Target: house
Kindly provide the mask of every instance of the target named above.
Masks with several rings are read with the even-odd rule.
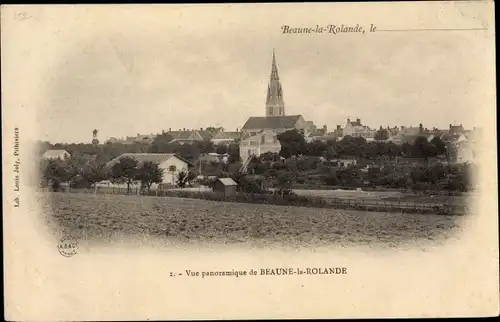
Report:
[[[465,131],[462,124],[458,125],[455,125],[449,124],[449,128],[448,132],[452,135],[457,135],[465,133]]]
[[[157,135],[157,134],[150,133],[152,134],[139,134],[139,133],[135,136],[128,136],[124,138],[119,138],[111,137],[104,143],[111,144],[125,144],[129,145],[134,144],[151,144]]]
[[[214,192],[223,193],[225,197],[229,196],[237,194],[236,193],[237,184],[233,179],[229,178],[218,178],[214,184],[213,189]]]
[[[151,144],[154,140],[157,135],[152,133],[150,134],[137,134],[137,136],[135,137],[127,137],[126,144],[140,143],[143,144]]]
[[[198,130],[194,129],[187,129],[183,129],[178,131],[171,131],[169,128],[169,131],[165,133],[173,138],[169,143],[192,144],[196,142],[207,141],[211,140],[212,134],[208,131],[201,129]]]
[[[111,137],[105,141],[105,144],[123,144],[125,143],[125,139],[118,138],[112,137]]]
[[[417,134],[410,134],[398,133],[396,136],[392,137],[387,140],[388,142],[392,142],[396,144],[408,144],[413,145],[417,138],[422,137],[423,137],[429,142],[435,137],[431,134],[427,133]]]
[[[328,161],[334,166],[341,167],[343,168],[348,167],[352,165],[356,165],[357,164],[357,160],[353,159],[333,159]]]
[[[54,160],[58,159],[61,160],[65,160],[71,158],[71,155],[65,150],[48,150],[42,155],[42,159],[47,160]]]
[[[462,140],[464,141],[457,142],[455,146],[455,156],[456,154],[455,162],[460,163],[474,163],[476,160],[477,151],[475,149],[475,144],[467,140]]]
[[[221,144],[228,145],[240,139],[243,133],[238,131],[234,132],[226,132],[222,130],[223,131],[220,131],[211,138],[211,142],[215,145]]]
[[[182,171],[188,171],[192,164],[185,159],[175,154],[171,153],[123,153],[123,154],[107,163],[106,166],[109,170],[122,158],[126,157],[130,157],[136,160],[139,164],[139,165],[145,162],[150,162],[157,163],[162,170],[163,168],[163,175],[161,184],[166,185],[175,185],[178,173]]]
[[[291,115],[289,116],[277,116],[255,117],[250,117],[247,121],[242,128],[242,131],[253,135],[260,133],[262,131],[274,131],[279,134],[291,130],[307,131],[311,132],[314,131],[314,127],[311,126],[312,122],[308,122],[300,115]]]
[[[281,149],[281,145],[277,137],[278,133],[275,131],[266,130],[241,140],[240,145],[240,156],[243,161],[247,160],[250,156],[254,156],[258,157],[262,154],[268,152],[275,153],[279,153]]]
[[[362,137],[366,139],[374,139],[377,130],[371,129],[368,126],[362,125],[361,121],[358,117],[355,122],[352,121],[348,118],[345,126],[342,131],[344,136],[358,137]]]
[[[315,141],[319,141],[323,143],[325,143],[331,141],[335,141],[339,138],[337,135],[333,134],[327,134],[325,135],[314,136],[312,135],[306,137],[306,142],[310,143]]]
[[[198,160],[208,162],[222,163],[226,163],[228,162],[229,154],[225,153],[224,154],[212,153],[207,153],[209,154],[204,154],[199,156]]]

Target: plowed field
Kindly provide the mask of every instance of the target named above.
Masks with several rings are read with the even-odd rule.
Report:
[[[331,209],[292,207],[255,204],[234,203],[178,198],[113,195],[58,193],[46,193],[40,195],[39,200],[43,207],[44,218],[51,229],[59,235],[70,235],[80,239],[94,240],[111,239],[115,236],[154,237],[177,243],[262,243],[267,245],[275,243],[290,245],[323,245],[327,244],[346,245],[380,245],[395,247],[405,244],[441,243],[451,236],[455,236],[460,227],[460,217],[452,216],[366,212]]]

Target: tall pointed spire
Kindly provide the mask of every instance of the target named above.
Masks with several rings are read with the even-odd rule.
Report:
[[[278,70],[277,67],[275,55],[275,50],[273,49],[272,67],[271,74],[271,80],[276,79],[274,80],[279,80]]]
[[[268,87],[267,97],[266,104],[266,116],[285,116],[282,88],[279,79],[277,64],[276,63],[275,50],[273,49],[272,63],[270,81]]]

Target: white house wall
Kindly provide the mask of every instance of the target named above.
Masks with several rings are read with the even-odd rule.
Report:
[[[258,157],[262,154],[268,152],[275,153],[279,153],[282,147],[276,137],[276,134],[268,133],[262,134],[250,137],[242,141],[240,145],[240,158],[244,161],[252,154]],[[264,143],[262,143],[261,138],[263,134],[265,137]]]
[[[162,183],[167,184],[174,184],[177,179],[177,174],[183,170],[187,172],[188,170],[188,164],[184,161],[176,157],[171,157],[159,164],[159,167],[164,170],[163,173],[163,178]],[[176,167],[176,171],[172,174],[172,172],[169,172],[169,169],[172,165]]]

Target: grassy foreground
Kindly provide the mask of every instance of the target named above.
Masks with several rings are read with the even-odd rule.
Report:
[[[327,208],[310,208],[256,204],[221,202],[183,198],[132,196],[101,194],[40,193],[39,200],[43,207],[44,218],[51,229],[58,235],[70,235],[79,239],[100,240],[108,240],[117,235],[158,237],[177,242],[213,242],[234,243],[257,242],[306,245],[321,244],[338,244],[342,245],[363,244],[382,244],[390,246],[396,246],[407,243],[436,242],[452,235],[460,228],[460,217],[452,216],[386,213],[342,210]]]

